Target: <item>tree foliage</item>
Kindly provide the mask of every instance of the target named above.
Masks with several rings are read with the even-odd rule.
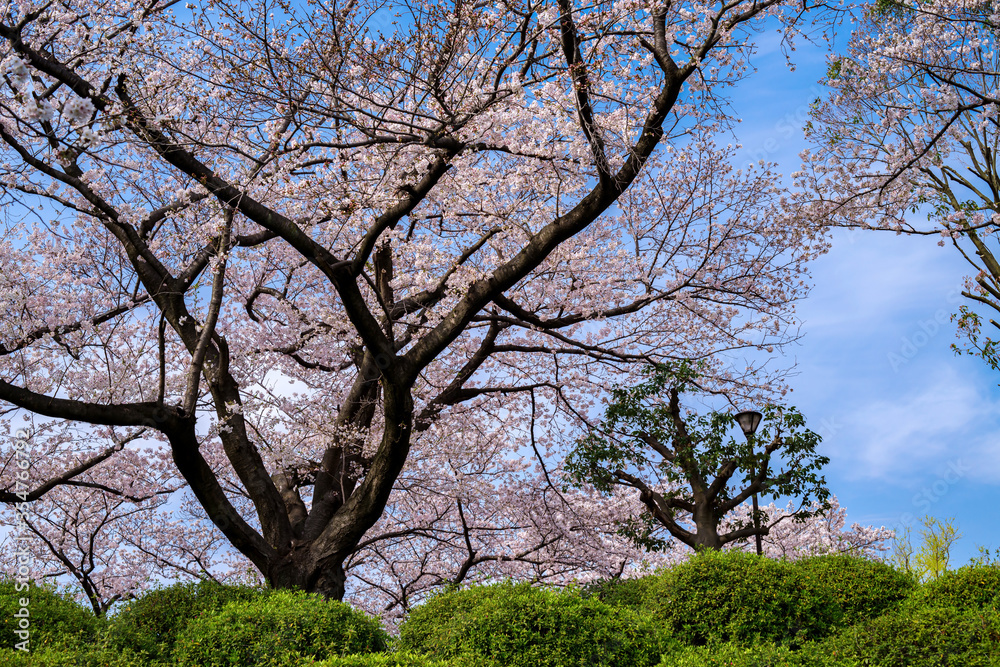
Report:
[[[777,222],[782,189],[771,165],[732,167],[736,147],[716,145],[717,131],[734,126],[721,93],[749,73],[754,31],[779,21],[790,38],[801,21],[797,0],[744,0],[727,4],[550,1],[285,3],[212,1],[184,7],[171,0],[0,3],[3,96],[0,100],[0,309],[0,408],[10,419],[26,417],[33,469],[25,484],[4,456],[0,501],[34,503],[39,551],[84,588],[97,611],[161,575],[204,578],[234,549],[237,572],[252,569],[273,588],[301,588],[339,599],[353,586],[392,594],[389,604],[407,609],[414,594],[506,568],[553,578],[617,566],[599,550],[580,560],[580,544],[599,544],[607,517],[587,516],[595,506],[566,499],[523,452],[532,446],[543,469],[559,428],[580,432],[593,399],[646,363],[744,348],[770,349],[791,339],[792,304],[805,293],[805,264],[825,247],[800,227]],[[781,391],[781,374],[729,372],[716,362],[714,378],[738,394]],[[173,520],[160,502],[177,494],[192,507],[191,520]]]
[[[819,228],[841,226],[940,237],[939,245],[951,245],[972,267],[961,294],[970,300],[953,315],[968,345],[954,350],[976,354],[997,370],[997,321],[989,314],[1000,311],[1000,269],[997,246],[1000,218],[1000,190],[998,177],[1000,53],[997,48],[1000,25],[993,3],[962,0],[880,0],[861,7],[847,49],[832,60],[827,80],[831,92],[814,105],[806,133],[811,145],[802,171],[795,175],[802,192],[793,195],[795,216]]]
[[[829,491],[820,470],[829,460],[815,452],[821,437],[805,428],[804,417],[795,409],[769,405],[764,410],[763,428],[752,438],[731,435],[735,422],[731,414],[714,411],[704,415],[682,413],[679,395],[695,387],[700,376],[693,365],[683,362],[677,366],[661,365],[650,371],[645,382],[615,389],[600,428],[583,437],[567,459],[566,468],[577,484],[590,484],[606,495],[619,486],[637,490],[646,511],[626,524],[626,531],[638,542],[652,548],[664,548],[663,540],[655,536],[655,528],[664,527],[671,537],[694,549],[717,548],[758,534],[766,535],[774,524],[766,523],[767,513],[760,511],[720,534],[719,529],[728,515],[755,494],[796,498],[798,510],[775,520],[808,518],[828,509]]]
[[[952,545],[962,536],[957,531],[953,518],[941,520],[926,514],[920,521],[919,544],[914,546],[911,539],[911,530],[908,525],[896,536],[893,551],[893,558],[896,565],[902,570],[913,575],[918,579],[926,581],[938,579],[947,571],[950,563]]]

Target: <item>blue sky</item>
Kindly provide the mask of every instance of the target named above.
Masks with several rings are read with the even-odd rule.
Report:
[[[949,318],[965,300],[959,295],[967,265],[953,247],[938,247],[936,237],[905,237],[886,232],[836,231],[831,251],[813,264],[814,289],[798,307],[804,339],[785,350],[785,364],[796,364],[788,402],[801,409],[811,427],[824,437],[822,452],[831,458],[826,478],[848,513],[848,521],[898,528],[914,521],[926,513],[942,519],[954,516],[961,538],[954,547],[953,565],[962,565],[978,552],[976,546],[1000,547],[995,528],[1000,500],[1000,376],[978,358],[954,355],[950,344],[961,343]],[[775,32],[760,35],[756,73],[732,92],[733,111],[744,120],[736,130],[745,161],[764,159],[775,161],[786,176],[800,168],[799,152],[807,146],[801,132],[811,101],[824,92],[819,82],[826,70],[826,49],[803,43],[791,54],[797,70],[789,71]]]
[[[963,259],[951,247],[938,247],[936,238],[913,238],[884,233],[837,231],[832,250],[811,266],[815,287],[798,308],[804,338],[785,350],[784,365],[796,365],[788,400],[806,415],[809,425],[823,436],[822,452],[832,459],[826,471],[829,484],[849,513],[849,521],[897,528],[926,513],[941,518],[954,517],[962,537],[955,546],[953,564],[960,565],[976,554],[976,546],[1000,547],[995,528],[1000,499],[1000,376],[975,357],[956,357],[949,347],[958,340],[949,318],[963,301],[957,293],[967,272]],[[785,175],[800,169],[799,153],[806,145],[801,132],[811,101],[824,92],[818,81],[825,71],[825,48],[802,43],[792,55],[797,70],[790,72],[775,32],[763,34],[755,64],[759,71],[731,92],[734,112],[744,120],[735,133],[743,147],[742,160],[773,159]]]

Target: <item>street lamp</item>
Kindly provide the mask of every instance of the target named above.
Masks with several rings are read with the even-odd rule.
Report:
[[[754,435],[762,418],[762,414],[755,411],[743,411],[733,416],[740,426],[748,440]]]
[[[755,411],[743,411],[733,416],[743,431],[747,439],[748,443],[752,444],[752,440],[762,418],[762,414]],[[752,497],[756,545],[757,554],[762,556],[762,538],[760,532],[758,509],[758,498],[755,491]]]

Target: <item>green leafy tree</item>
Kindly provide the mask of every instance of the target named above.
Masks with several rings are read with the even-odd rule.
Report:
[[[895,531],[891,561],[900,570],[911,575],[916,576],[914,564],[914,549],[911,538],[911,530],[910,526],[904,526]]]
[[[911,529],[907,527],[897,532],[894,547],[894,559],[896,566],[923,581],[936,580],[948,570],[952,545],[962,536],[956,530],[954,517],[942,520],[926,515],[919,520],[922,527],[920,531],[921,543],[919,549],[914,548],[911,541]]]
[[[923,526],[921,530],[922,544],[921,549],[913,556],[917,574],[923,578],[931,580],[937,579],[947,571],[950,560],[951,546],[962,536],[957,531],[954,525],[955,518],[949,518],[942,521],[926,515],[922,521]]]
[[[981,545],[977,545],[978,556],[970,558],[970,565],[987,567],[986,566],[1000,567],[1000,548],[996,548],[992,553],[988,547]]]
[[[756,437],[746,438],[736,427],[733,415],[715,411],[702,415],[681,411],[680,394],[697,387],[698,371],[691,362],[653,367],[644,383],[615,389],[602,425],[581,439],[568,457],[565,468],[576,485],[590,484],[609,497],[619,487],[636,489],[645,511],[628,519],[622,531],[646,549],[664,548],[666,542],[657,536],[664,528],[669,535],[694,549],[719,549],[728,543],[768,534],[775,523],[785,519],[804,520],[828,508],[829,491],[820,470],[829,460],[815,451],[822,438],[805,428],[803,416],[795,409],[769,405],[763,409],[764,418]],[[719,531],[728,515],[755,494],[799,499],[799,510],[770,523],[762,510],[741,519],[730,517]],[[810,501],[820,501],[810,508]]]

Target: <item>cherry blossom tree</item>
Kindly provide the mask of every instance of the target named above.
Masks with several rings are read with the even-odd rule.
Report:
[[[392,625],[402,619],[404,612],[444,585],[467,583],[489,583],[507,579],[540,582],[550,585],[581,585],[597,580],[641,577],[688,560],[696,551],[659,527],[656,536],[663,538],[660,548],[651,551],[620,534],[621,517],[639,514],[644,508],[634,492],[619,488],[610,498],[581,490],[566,492],[577,511],[546,512],[544,522],[536,527],[525,522],[506,530],[474,531],[455,530],[432,533],[451,537],[413,546],[405,541],[380,541],[370,548],[376,567],[364,567],[371,563],[358,563],[365,570],[361,577],[352,577],[347,599]],[[846,523],[847,513],[835,496],[830,496],[825,510],[817,501],[804,514],[793,504],[780,508],[773,503],[759,508],[765,525],[772,526],[763,539],[764,556],[792,560],[839,552],[869,559],[882,559],[893,543],[894,531],[885,528]],[[720,531],[728,533],[752,522],[752,506],[746,502],[730,512],[721,523]],[[743,539],[726,543],[722,549],[756,550],[753,540]],[[527,493],[519,498],[527,506],[536,505]],[[478,559],[482,561],[471,568],[461,567]],[[530,550],[530,556],[518,557]],[[566,537],[551,539],[561,533]]]
[[[792,501],[785,508],[779,508],[773,503],[759,509],[766,515],[762,523],[771,527],[762,540],[763,552],[766,557],[792,560],[830,554],[846,554],[869,559],[882,559],[892,547],[895,531],[884,527],[864,526],[856,522],[847,527],[847,513],[835,495],[831,495],[824,510],[817,501],[812,504],[808,518],[794,516],[798,508]],[[751,519],[751,506],[744,504],[734,510],[732,516],[732,525],[746,525]],[[755,545],[751,542],[731,543],[730,547],[754,551]]]
[[[346,600],[381,617],[390,626],[402,619],[404,613],[443,586],[510,579],[558,585],[579,584],[599,579],[641,576],[687,559],[694,551],[665,533],[662,548],[651,552],[621,534],[621,519],[644,510],[636,495],[622,490],[608,498],[589,490],[564,490],[560,470],[545,471],[551,479],[532,479],[524,461],[508,458],[508,468],[485,471],[481,466],[462,476],[460,465],[447,476],[419,477],[412,466],[404,472],[385,514],[344,565],[349,581]],[[167,580],[211,579],[227,583],[262,583],[251,562],[226,546],[223,534],[203,520],[199,505],[189,500],[179,511],[169,511],[166,504],[80,486],[51,491],[32,503],[34,534],[17,545],[31,551],[34,576],[65,583],[98,613],[106,613],[116,602],[128,600]],[[892,537],[891,531],[856,525],[845,529],[846,512],[831,496],[830,509],[800,522],[790,521],[794,508],[761,507],[767,525],[773,526],[764,539],[764,553],[770,557],[793,558],[843,551],[873,558]],[[748,503],[735,508],[723,521],[724,533],[752,521]],[[0,570],[13,574],[19,549],[0,541]],[[123,477],[149,480],[148,466],[122,470]],[[102,465],[77,481],[84,483],[103,471]],[[746,541],[728,543],[724,548],[753,548]],[[152,487],[162,491],[168,486],[160,482]],[[108,488],[119,483],[106,478]],[[47,450],[45,460],[57,459]],[[437,487],[424,488],[436,479]]]
[[[71,432],[51,423],[34,425],[29,436],[34,446],[31,457],[39,463],[30,469],[30,476],[45,481],[30,488],[27,493],[4,506],[0,512],[14,525],[14,503],[26,503],[25,532],[16,542],[12,533],[0,540],[0,570],[14,576],[18,559],[25,552],[30,555],[32,578],[70,585],[98,616],[103,616],[116,602],[130,600],[161,580],[183,578],[232,580],[245,573],[247,562],[228,553],[223,535],[204,526],[203,514],[192,498],[182,499],[176,511],[166,505],[184,487],[166,453],[129,449],[126,441],[118,441],[110,448],[82,462]]]
[[[361,581],[379,543],[412,546],[415,578],[429,544],[466,545],[456,571],[427,570],[442,580],[509,557],[530,566],[550,544],[550,525],[572,533],[543,503],[513,513],[526,494],[470,482],[486,470],[504,471],[510,484],[534,485],[539,477],[512,466],[532,444],[542,460],[552,455],[524,426],[541,405],[553,427],[584,430],[594,401],[645,364],[746,348],[771,349],[794,335],[792,305],[804,293],[805,263],[825,247],[807,231],[778,222],[778,179],[767,164],[741,171],[729,166],[735,147],[715,144],[716,133],[732,125],[721,93],[747,73],[751,31],[776,18],[792,35],[803,10],[790,0],[658,4],[637,2],[374,3],[203,3],[186,13],[171,1],[5,2],[0,16],[5,94],[0,103],[0,178],[6,215],[0,247],[0,408],[51,420],[53,432],[72,433],[78,458],[36,463],[30,492],[38,498],[80,484],[112,496],[126,494],[124,452],[153,457],[164,451],[211,525],[276,588],[297,586],[341,599],[349,568]],[[734,373],[714,362],[711,381],[737,394],[780,391],[780,377],[756,368]],[[512,552],[468,545],[498,527],[526,532]],[[17,485],[3,477],[4,500],[11,502]],[[497,495],[496,519],[478,514]]]
[[[881,0],[865,7],[845,53],[832,59],[827,79],[831,94],[815,106],[805,132],[813,147],[803,155],[807,163],[796,179],[803,190],[796,199],[796,215],[818,227],[839,226],[893,231],[906,234],[942,236],[939,245],[951,244],[973,267],[963,293],[975,305],[1000,312],[1000,263],[997,259],[997,235],[1000,230],[1000,182],[997,165],[1000,62],[996,41],[1000,32],[1000,18],[992,4],[965,0],[934,0],[927,2]],[[995,340],[982,332],[983,318],[969,306],[962,306],[958,321],[973,349],[996,369],[1000,369]]]

